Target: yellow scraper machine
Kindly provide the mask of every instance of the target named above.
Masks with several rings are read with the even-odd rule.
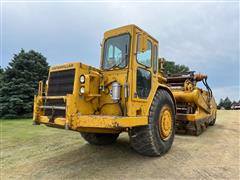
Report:
[[[214,125],[216,117],[216,104],[206,80],[207,76],[191,72],[179,74],[165,75],[162,70],[163,59],[158,59],[158,41],[153,37],[135,25],[129,25],[105,32],[102,44],[101,67],[98,69],[82,63],[69,63],[51,67],[49,71],[47,83],[39,82],[39,90],[37,95],[34,100],[34,109],[33,120],[34,124],[44,124],[51,127],[63,128],[80,132],[81,136],[91,144],[100,145],[105,145],[113,143],[122,132],[128,132],[131,146],[141,154],[149,156],[157,156],[165,154],[171,147],[174,139],[175,131],[189,133],[198,135],[209,125]],[[200,89],[195,84],[201,80],[205,86],[205,90]]]
[[[216,118],[216,104],[212,94],[212,91],[207,82],[207,75],[199,74],[194,74],[194,72],[188,72],[182,73],[174,74],[167,76],[167,82],[173,94],[176,101],[176,111],[177,109],[176,118],[176,128],[178,133],[184,133],[188,134],[197,135],[201,134],[209,125],[211,126],[215,124]],[[201,80],[207,90],[203,90],[195,85]]]

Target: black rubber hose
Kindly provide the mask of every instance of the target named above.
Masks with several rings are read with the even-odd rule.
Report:
[[[212,91],[207,82],[207,79],[206,78],[202,80],[203,83],[207,89],[209,94],[209,102],[212,97]]]

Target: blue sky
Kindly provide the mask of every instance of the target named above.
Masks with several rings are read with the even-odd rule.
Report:
[[[199,72],[208,74],[209,78],[208,80],[217,99],[228,96],[232,99],[239,99],[239,3],[233,3],[159,3],[119,3],[115,2],[109,3],[58,3],[54,2],[48,3],[28,3],[2,2],[1,22],[2,34],[2,55],[1,66],[6,67],[14,54],[19,52],[21,48],[28,50],[33,49],[40,52],[47,58],[50,65],[60,64],[66,62],[78,61],[98,67],[100,59],[100,43],[102,39],[104,31],[117,27],[129,24],[136,24],[145,30],[157,39],[160,44],[159,55],[180,64],[188,65],[191,69]]]

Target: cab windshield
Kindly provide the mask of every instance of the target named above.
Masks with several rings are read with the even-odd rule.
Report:
[[[123,35],[112,37],[106,40],[104,46],[104,51],[102,68],[106,70],[118,68],[122,68],[126,67],[128,62],[129,57],[129,53],[130,35],[128,34],[123,34]]]

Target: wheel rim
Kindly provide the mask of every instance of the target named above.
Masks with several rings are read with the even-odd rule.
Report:
[[[164,106],[161,111],[160,113],[159,126],[160,131],[160,135],[163,140],[167,140],[170,136],[172,131],[172,114],[170,108],[166,106]]]

